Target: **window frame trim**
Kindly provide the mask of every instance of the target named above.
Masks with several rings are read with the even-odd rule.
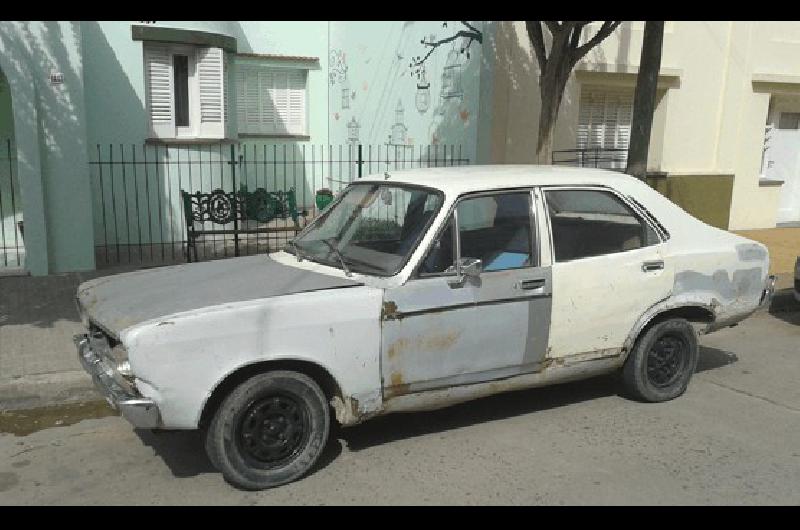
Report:
[[[603,257],[637,251],[646,248],[663,245],[666,241],[661,232],[654,224],[649,217],[644,215],[637,207],[628,200],[626,196],[614,188],[603,185],[569,185],[553,184],[539,186],[542,190],[542,201],[547,219],[548,230],[549,234],[552,265],[559,263],[569,263],[583,260]],[[647,245],[632,249],[623,250],[619,251],[582,257],[564,261],[560,261],[556,259],[556,254],[552,228],[552,222],[547,199],[547,191],[551,190],[573,191],[595,191],[608,192],[614,195],[636,215],[640,222],[644,222],[656,235],[660,241],[651,245]]]
[[[445,229],[451,216],[453,216],[454,226],[453,234],[456,256],[454,262],[461,257],[460,249],[460,233],[457,218],[457,207],[462,201],[477,197],[526,192],[529,196],[529,210],[531,257],[535,262],[531,265],[493,271],[482,271],[481,274],[488,274],[513,270],[521,270],[541,267],[541,252],[542,246],[539,241],[539,224],[536,210],[537,198],[535,192],[537,186],[523,186],[525,187],[502,188],[469,192],[465,192],[457,196],[451,205],[442,223],[437,229],[436,233],[410,275],[408,280],[421,280],[433,278],[458,276],[456,272],[423,273],[420,269],[437,241]]]
[[[215,138],[210,138],[201,134],[202,113],[200,103],[200,82],[198,70],[198,53],[205,45],[181,42],[170,42],[145,40],[142,44],[142,54],[144,71],[145,107],[148,133],[145,141],[152,143],[167,143],[174,142],[206,140],[217,143],[225,139]],[[172,117],[171,134],[167,136],[160,136],[153,133],[154,126],[151,118],[150,100],[152,88],[148,70],[147,48],[164,48],[169,56],[170,97]],[[177,106],[175,84],[175,55],[187,56],[188,70],[187,74],[189,106],[189,126],[177,126]]]

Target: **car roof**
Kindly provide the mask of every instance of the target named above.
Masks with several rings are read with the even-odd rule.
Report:
[[[557,185],[607,185],[613,187],[626,187],[632,182],[640,182],[633,177],[617,172],[603,169],[538,165],[472,165],[462,166],[431,168],[422,168],[406,170],[390,170],[384,173],[370,175],[354,182],[385,182],[411,184],[432,187],[454,195],[477,191],[515,187]]]

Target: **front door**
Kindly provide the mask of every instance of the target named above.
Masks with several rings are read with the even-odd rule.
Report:
[[[382,323],[382,374],[385,398],[412,392],[485,381],[534,370],[545,356],[549,332],[551,290],[550,267],[540,267],[532,195],[529,190],[466,196],[460,199],[415,273],[404,285],[386,290]],[[457,262],[468,259],[480,259],[482,270],[478,276],[459,276]]]
[[[765,173],[767,177],[783,181],[781,189],[777,217],[777,223],[793,223],[800,222],[800,102],[781,101],[776,104],[772,114],[772,131],[765,155]]]

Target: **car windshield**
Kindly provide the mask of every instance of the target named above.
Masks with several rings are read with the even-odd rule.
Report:
[[[425,188],[391,184],[363,183],[349,186],[337,202],[314,222],[306,231],[293,240],[287,251],[308,259],[346,270],[381,276],[394,275],[404,266],[432,218],[436,215],[443,201],[443,193]]]

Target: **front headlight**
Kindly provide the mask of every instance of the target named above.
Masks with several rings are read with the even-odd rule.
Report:
[[[130,364],[128,360],[124,360],[117,365],[117,370],[119,374],[126,378],[132,378],[133,374],[131,370]]]

